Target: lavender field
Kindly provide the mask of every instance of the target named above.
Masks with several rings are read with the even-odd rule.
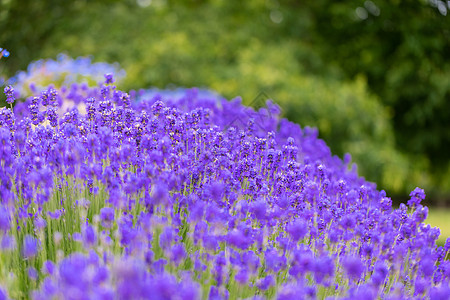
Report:
[[[86,83],[74,69],[63,70],[67,81],[51,78],[52,71],[47,70],[45,85],[34,84],[31,74],[23,74],[3,90],[10,105],[0,109],[0,299],[450,299],[449,239],[442,248],[435,245],[441,231],[425,224],[429,209],[421,203],[426,197],[423,189],[417,188],[410,193],[410,200],[394,210],[390,196],[359,176],[349,154],[342,159],[333,155],[315,128],[303,127],[280,117],[280,107],[270,101],[258,111],[242,105],[239,98],[227,100],[212,92],[194,88],[169,92],[156,90],[122,91],[115,86],[115,74],[106,73],[99,85]]]

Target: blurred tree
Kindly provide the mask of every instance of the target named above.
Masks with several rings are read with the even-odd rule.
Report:
[[[337,65],[350,79],[362,73],[367,77],[370,88],[392,112],[396,146],[403,151],[415,155],[425,154],[431,162],[432,172],[439,178],[449,167],[450,152],[444,150],[450,148],[450,119],[448,115],[450,108],[450,23],[446,12],[450,9],[443,1],[392,0],[388,1],[332,1],[322,0],[305,4],[315,17],[314,25],[315,39],[322,57],[326,62]],[[289,3],[293,9],[295,4]]]
[[[53,34],[57,31],[69,31],[71,28],[71,20],[83,19],[83,15],[90,5],[94,5],[99,3],[104,5],[117,3],[120,0],[94,0],[90,1],[84,0],[65,1],[51,0],[40,1],[28,0],[0,0],[0,40],[3,46],[11,50],[11,55],[8,60],[2,61],[6,72],[10,75],[15,71],[25,69],[31,61],[41,58],[43,47],[59,46],[59,41],[55,40]],[[135,2],[123,1],[125,3],[133,3]]]

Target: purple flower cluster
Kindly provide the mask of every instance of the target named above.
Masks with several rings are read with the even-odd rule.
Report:
[[[192,282],[187,274],[182,274],[183,281],[179,280],[173,275],[166,273],[153,273],[148,271],[148,267],[140,261],[130,257],[124,257],[120,259],[110,260],[101,257],[93,250],[86,254],[74,253],[65,258],[56,266],[49,262],[45,264],[45,272],[48,276],[42,281],[40,290],[32,293],[33,299],[48,299],[52,298],[61,299],[179,299],[195,300],[200,297],[200,289],[199,284]]]
[[[119,81],[125,77],[125,71],[121,69],[117,63],[111,64],[100,62],[92,63],[92,57],[84,57],[72,58],[64,54],[59,54],[55,60],[51,59],[42,59],[29,64],[27,71],[22,71],[13,77],[7,80],[7,84],[13,84],[19,94],[23,97],[28,97],[43,90],[52,85],[57,87],[68,86],[74,83],[79,84],[83,82],[89,85],[96,85],[104,80],[107,75],[112,79],[111,74],[115,74],[115,80]],[[3,57],[9,56],[9,52],[3,49]],[[0,59],[2,51],[0,47]]]
[[[426,298],[444,299],[450,295],[450,262],[446,259],[450,246],[436,247],[439,229],[423,224],[429,210],[420,203],[426,197],[422,189],[413,190],[409,203],[393,210],[391,199],[374,185],[359,177],[348,156],[344,161],[333,155],[314,128],[303,128],[277,116],[279,109],[273,104],[256,112],[236,99],[229,101],[188,88],[181,97],[167,98],[157,93],[146,99],[145,91],[125,93],[113,86],[114,78],[106,74],[104,84],[97,88],[76,84],[58,89],[50,87],[16,105],[14,113],[4,108],[0,116],[0,200],[0,237],[2,241],[1,255],[11,255],[13,261],[23,262],[19,271],[9,266],[25,283],[36,282],[37,287],[30,295],[35,299],[65,298],[72,299],[197,299],[202,298],[219,299],[252,297],[286,299],[336,299],[385,299]],[[3,242],[13,239],[18,247],[3,247]]]
[[[15,100],[14,89],[12,86],[8,86],[4,88],[4,92],[7,98],[6,97],[6,102],[10,104],[12,104],[14,101]]]

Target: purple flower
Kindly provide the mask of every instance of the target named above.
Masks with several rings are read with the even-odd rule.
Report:
[[[386,278],[389,273],[389,271],[384,262],[380,261],[378,261],[375,265],[372,277],[372,280],[375,285],[379,286],[383,284]]]
[[[48,277],[46,278],[45,278],[41,286],[42,291],[46,297],[41,298],[43,299],[47,299],[47,297],[51,297],[57,292],[57,288],[55,284],[51,279],[52,278]]]
[[[222,199],[222,195],[224,191],[225,187],[223,183],[221,182],[214,182],[209,188],[209,194],[212,200],[218,202]]]
[[[6,207],[0,204],[0,231],[6,232],[10,229],[10,225],[11,221],[10,218],[10,214]]]
[[[26,235],[23,242],[22,254],[25,259],[33,258],[33,257],[37,255],[38,251],[38,240],[32,236],[30,235]]]
[[[10,104],[12,104],[15,100],[15,93],[14,88],[10,85],[4,88],[4,92],[7,98],[6,97],[6,102]]]
[[[79,253],[75,253],[68,257],[63,260],[59,265],[59,274],[61,282],[66,285],[76,287],[83,291],[87,284],[80,278],[80,274],[82,274],[85,269],[87,265],[86,259],[83,255]]]
[[[109,272],[107,268],[103,266],[97,267],[95,275],[92,281],[95,285],[98,285],[106,281],[109,277]]]
[[[45,261],[43,265],[43,272],[47,274],[52,275],[54,272],[55,268],[55,264],[51,261]]]
[[[278,254],[276,249],[270,249],[272,250],[267,250],[265,253],[265,258],[266,268],[275,272],[276,273],[286,267],[286,257],[283,255],[278,255]]]
[[[450,298],[450,289],[449,287],[445,285],[443,285],[436,287],[432,287],[430,291],[430,299],[437,300],[446,300]]]
[[[69,232],[68,236],[69,234],[69,238],[72,237],[73,241],[80,242],[82,241],[82,237],[81,233],[78,232],[74,232],[71,236]]]
[[[257,287],[261,289],[262,290],[266,290],[275,284],[275,281],[273,275],[267,275],[266,277],[259,279],[257,283],[256,282]]]
[[[178,265],[185,259],[186,255],[187,255],[183,245],[184,244],[178,243],[173,246],[172,245],[171,254],[171,258],[175,265]]]
[[[16,247],[16,241],[13,236],[7,235],[3,235],[2,239],[1,237],[0,248],[4,251],[10,251],[15,249]]]
[[[324,256],[326,257],[322,257],[316,258],[316,259],[314,267],[314,276],[317,283],[322,283],[323,280],[328,276],[332,276],[334,273],[334,261],[329,257]]]
[[[422,258],[422,259],[420,262],[420,269],[422,272],[424,276],[428,277],[432,275],[434,271],[434,265],[435,263],[433,259],[432,261],[432,258],[426,256]]]
[[[55,89],[50,88],[47,90],[42,92],[40,96],[42,105],[45,106],[51,105],[52,106],[56,106],[56,98],[58,93],[57,92]]]
[[[426,288],[428,284],[425,280],[419,277],[417,277],[415,281],[414,288],[414,296],[418,296],[423,294],[426,289]]]
[[[122,216],[121,221],[119,225],[119,230],[121,237],[120,241],[123,246],[133,246],[132,243],[136,237],[138,233],[137,229],[133,227],[133,223],[131,219],[127,219],[132,215],[126,215]]]
[[[41,216],[39,216],[34,220],[34,224],[37,229],[41,229],[46,227],[47,223]]]
[[[163,259],[159,259],[153,263],[153,267],[156,273],[159,274],[163,273],[164,271],[165,265],[167,264],[167,260]]]
[[[159,246],[163,249],[168,249],[175,238],[175,233],[174,233],[172,228],[170,227],[166,227],[159,237]]]
[[[284,194],[277,198],[276,204],[282,209],[287,209],[290,204],[290,200],[288,196]]]
[[[105,79],[105,83],[108,84],[114,83],[115,81],[113,77],[113,74],[109,73],[105,74],[104,75]]]
[[[446,253],[450,250],[450,236],[448,239],[447,237],[444,247],[444,249]]]
[[[56,127],[58,124],[58,117],[56,111],[54,107],[48,107],[46,111],[47,120],[51,123],[49,124],[53,127]]]
[[[417,205],[417,207],[415,211],[414,212],[413,216],[416,223],[422,223],[427,218],[428,214],[428,207],[424,207],[421,205]]]
[[[168,198],[169,197],[168,188],[166,184],[162,182],[159,182],[155,184],[153,191],[152,200],[153,198],[153,203],[154,205],[158,205],[163,204],[163,205],[167,204]]]
[[[217,251],[219,246],[219,242],[218,238],[213,235],[209,234],[205,234],[203,237],[203,245],[206,249],[214,251]]]
[[[102,222],[102,226],[106,228],[111,228],[113,224],[115,211],[114,210],[113,208],[109,207],[103,207],[100,211],[100,217]]]
[[[266,216],[267,206],[267,205],[264,199],[259,199],[251,203],[250,208],[250,210],[255,217],[259,220],[264,220]]]
[[[240,249],[244,250],[249,248],[254,242],[251,237],[245,236],[242,232],[242,231],[237,229],[233,229],[233,230],[229,232],[226,238],[228,243]]]
[[[29,278],[33,280],[37,280],[38,278],[38,274],[37,270],[33,267],[29,267],[27,271]]]
[[[93,227],[89,225],[86,225],[83,230],[83,238],[84,246],[87,247],[91,247],[96,244],[97,240],[97,236]]]
[[[241,284],[246,284],[248,282],[249,278],[249,276],[247,268],[243,267],[245,268],[240,268],[238,272],[237,272],[235,276],[235,280]]]
[[[193,222],[191,221],[197,222],[203,219],[205,208],[203,203],[194,203],[190,205],[190,208],[189,221]]]
[[[359,280],[361,276],[364,271],[364,266],[360,258],[351,256],[350,256],[343,258],[342,263],[342,264],[349,278],[357,280],[358,278]]]
[[[242,254],[242,258],[245,263],[249,268],[252,272],[256,271],[260,266],[261,265],[260,258],[256,255],[254,251],[247,251]]]
[[[5,290],[1,287],[0,288],[0,300],[5,300],[9,299],[8,295]]]
[[[424,190],[420,188],[416,187],[410,194],[411,199],[407,201],[408,206],[413,207],[414,207],[418,206],[421,202],[421,201],[425,199],[426,196]]]
[[[344,229],[352,229],[355,225],[355,217],[351,215],[346,215],[341,219],[340,224]]]
[[[49,211],[47,213],[49,217],[50,215],[50,218],[55,219],[59,219],[59,217],[60,217],[62,213],[61,210],[57,210],[53,212]]]
[[[211,286],[210,291],[208,298],[208,299],[213,300],[221,300],[223,299],[219,293],[219,289],[215,286]]]
[[[149,266],[153,263],[154,259],[154,252],[151,250],[147,250],[149,251],[145,252],[145,261]]]
[[[377,298],[376,295],[377,293],[375,289],[371,286],[367,284],[362,284],[357,287],[358,288],[351,287],[349,290],[349,297],[345,299],[364,300],[372,299],[374,300]]]
[[[288,225],[286,229],[286,230],[290,235],[293,241],[297,242],[305,236],[308,231],[308,228],[306,223],[299,219],[296,219]]]
[[[188,300],[192,300],[199,299],[201,294],[201,290],[199,284],[195,283],[190,280],[190,278],[187,278],[187,280],[183,280],[181,288],[178,292],[180,299]]]
[[[314,287],[308,287],[304,288],[301,284],[287,283],[289,284],[284,284],[278,291],[276,300],[294,300],[299,299],[299,295],[302,295],[309,296],[310,299],[315,299],[315,291]]]

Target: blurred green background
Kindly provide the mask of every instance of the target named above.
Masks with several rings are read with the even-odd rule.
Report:
[[[404,201],[416,186],[424,188],[428,196],[425,204],[444,205],[450,202],[450,16],[446,16],[449,5],[441,1],[400,0],[344,1],[326,0],[304,1],[250,0],[246,1],[204,0],[132,0],[118,1],[82,0],[68,1],[0,0],[0,46],[9,50],[12,56],[0,60],[0,76],[7,78],[26,68],[31,61],[43,58],[55,58],[61,51],[72,57],[92,55],[97,62],[118,62],[127,73],[126,79],[119,87],[126,90],[153,87],[201,87],[215,90],[229,99],[242,95],[244,104],[249,104],[263,92],[280,105],[285,117],[302,125],[318,127],[320,136],[326,141],[333,153],[341,157],[347,152],[351,154],[361,175],[374,182],[396,200]]]

